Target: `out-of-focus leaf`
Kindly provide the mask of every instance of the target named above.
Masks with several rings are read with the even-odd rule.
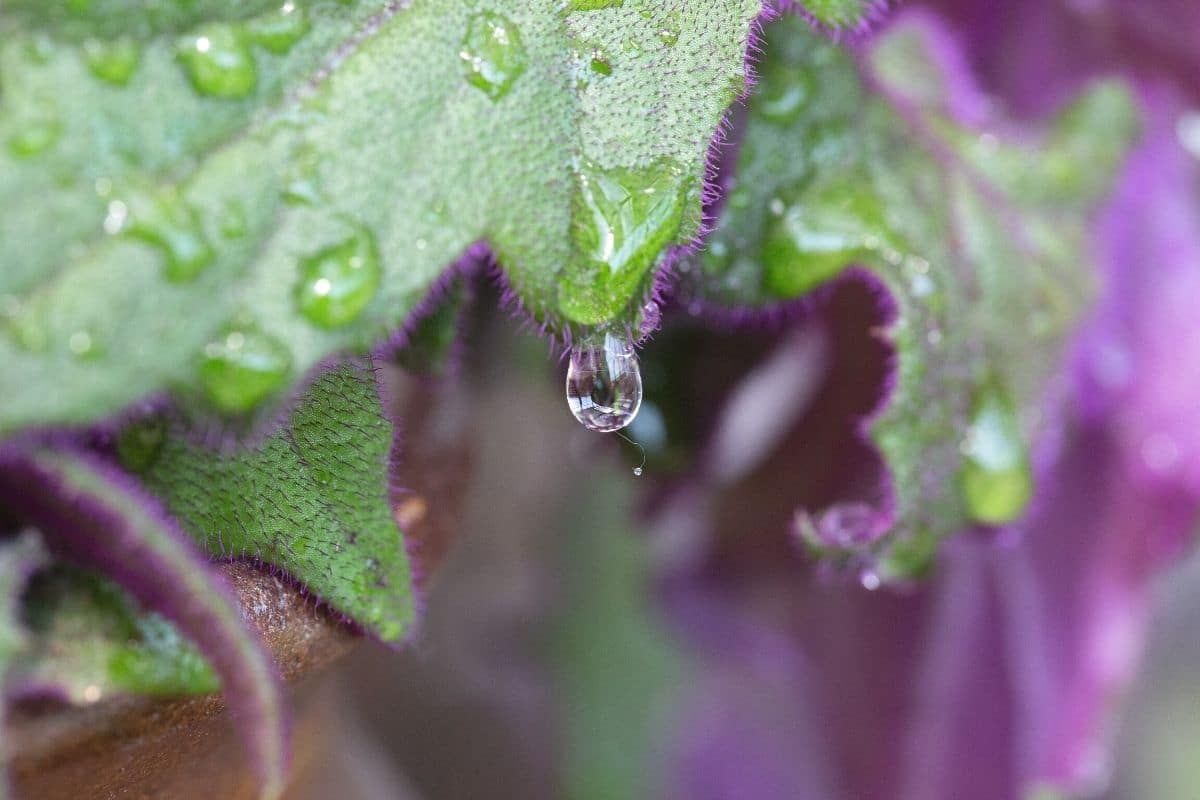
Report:
[[[348,363],[318,375],[278,429],[259,442],[206,446],[181,420],[153,417],[125,429],[117,447],[123,462],[161,499],[190,535],[213,556],[250,557],[282,568],[334,607],[386,641],[398,641],[408,629],[415,615],[410,573],[402,536],[391,513],[388,482],[395,431],[381,404],[372,367]]]
[[[665,776],[654,773],[663,760],[664,737],[676,687],[684,683],[685,665],[650,604],[649,553],[643,540],[631,537],[631,501],[612,481],[591,487],[579,500],[585,505],[565,550],[570,570],[563,583],[567,603],[554,638],[554,656],[558,683],[568,715],[566,720],[567,750],[565,766],[566,796],[575,800],[620,800],[624,798],[655,796]]]
[[[0,503],[36,527],[59,553],[83,566],[104,572],[126,588],[142,607],[154,609],[172,621],[207,655],[222,680],[226,699],[242,734],[250,763],[260,779],[260,797],[279,798],[286,782],[288,754],[286,711],[274,664],[255,634],[244,623],[231,590],[153,498],[110,463],[82,450],[35,446],[0,448]]]
[[[1039,138],[1020,138],[989,111],[962,68],[961,59],[947,33],[928,18],[908,14],[869,46],[858,69],[847,54],[818,39],[795,20],[784,20],[768,29],[767,53],[737,164],[736,180],[694,284],[696,295],[712,307],[733,307],[750,315],[786,305],[836,278],[849,264],[865,265],[882,283],[898,305],[897,321],[884,332],[897,349],[897,378],[881,414],[869,421],[869,435],[885,457],[896,496],[897,532],[882,572],[902,576],[922,567],[930,542],[971,522],[1002,523],[1020,516],[1032,491],[1028,443],[1046,429],[1038,410],[1062,368],[1065,339],[1092,301],[1092,278],[1084,235],[1090,211],[1105,190],[1135,127],[1133,106],[1121,88],[1100,85],[1080,99]]]
[[[32,637],[29,651],[21,660],[16,677],[23,689],[60,693],[73,703],[91,703],[115,693],[161,694],[165,695],[202,694],[219,690],[220,681],[199,651],[160,614],[141,612],[121,588],[100,576],[73,568],[58,567],[36,577],[25,597],[24,616]]]
[[[254,17],[261,4],[194,3],[143,26],[145,36],[78,44],[66,3],[18,5],[0,11],[0,360],[5,364],[0,433],[35,424],[90,421],[162,388],[201,393],[225,413],[243,412],[284,393],[297,377],[331,352],[365,347],[405,321],[436,279],[474,242],[488,242],[524,308],[559,334],[571,325],[634,324],[656,266],[697,234],[707,151],[727,106],[744,88],[746,44],[761,5],[755,0],[722,0],[706,4],[553,4],[500,0],[485,7],[440,0],[417,3],[289,4]],[[90,5],[86,19],[122,19],[142,5],[114,0]]]

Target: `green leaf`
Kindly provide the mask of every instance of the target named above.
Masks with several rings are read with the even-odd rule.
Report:
[[[1048,421],[1038,415],[1047,385],[1061,367],[1066,337],[1088,307],[1094,289],[1084,240],[1088,214],[1105,189],[1135,129],[1135,112],[1124,90],[1107,84],[1092,89],[1036,139],[1007,137],[1008,122],[994,118],[976,129],[955,120],[973,109],[969,88],[945,58],[935,58],[926,24],[913,17],[899,23],[868,51],[865,67],[887,96],[868,90],[851,58],[791,18],[768,29],[765,60],[737,166],[737,180],[700,267],[696,291],[716,303],[763,309],[798,297],[836,277],[849,264],[864,264],[878,276],[899,303],[899,320],[888,334],[898,348],[898,381],[886,409],[870,424],[870,434],[886,459],[897,495],[899,524],[880,574],[906,574],[921,567],[933,541],[973,521],[1001,524],[1020,515],[1030,495],[1029,445]]]
[[[551,329],[633,322],[665,248],[690,242],[699,228],[701,187],[707,150],[725,109],[744,87],[744,60],[757,0],[729,0],[672,9],[627,2],[584,11],[530,0],[498,0],[485,8],[452,0],[427,0],[402,9],[380,2],[296,4],[307,21],[295,29],[232,3],[187,3],[125,38],[90,46],[75,41],[67,4],[23,4],[0,11],[0,359],[6,366],[5,392],[0,393],[0,433],[35,424],[86,422],[163,388],[201,396],[230,414],[284,394],[302,373],[332,352],[362,349],[403,323],[442,272],[476,241],[488,241],[525,308]],[[140,3],[94,0],[88,18],[135,13]],[[229,334],[259,346],[248,358],[228,353]]]
[[[130,597],[117,585],[93,573],[61,565],[36,577],[26,595],[24,616],[31,633],[31,646],[16,668],[23,683],[60,690],[72,703],[89,703],[114,694],[127,693],[159,695],[203,694],[219,690],[220,680],[194,645],[181,636],[173,625],[156,612],[141,613]]]
[[[324,600],[387,642],[399,641],[415,616],[409,566],[400,533],[390,511],[388,475],[394,431],[381,406],[374,374],[369,366],[343,364],[316,377],[280,428],[257,444],[210,449],[195,442],[199,434],[161,416],[135,424],[122,433],[118,450],[123,463],[156,495],[196,541],[215,557],[252,557],[284,569]]]

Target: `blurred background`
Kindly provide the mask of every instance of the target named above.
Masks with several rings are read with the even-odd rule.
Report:
[[[445,800],[492,798],[607,800],[660,797],[764,798],[891,797],[903,778],[884,747],[875,746],[879,725],[928,717],[913,705],[954,706],[970,718],[973,706],[982,707],[965,748],[984,762],[1005,758],[989,748],[987,698],[950,692],[928,694],[915,681],[894,693],[864,689],[862,696],[821,697],[788,691],[765,664],[780,661],[768,643],[714,665],[712,637],[726,635],[673,601],[670,576],[691,547],[670,520],[687,510],[664,508],[661,474],[632,475],[642,455],[614,437],[586,432],[572,419],[563,399],[560,374],[547,370],[546,346],[495,314],[474,323],[458,390],[393,372],[400,396],[425,408],[408,441],[410,456],[425,467],[420,489],[428,512],[445,548],[445,559],[429,594],[424,626],[414,646],[398,653],[364,642],[334,667],[327,705],[336,722],[300,796]],[[1191,800],[1200,795],[1200,720],[1195,699],[1200,695],[1200,562],[1191,556],[1159,582],[1145,664],[1114,728],[1115,756],[1108,785],[1095,796],[1117,799]],[[827,651],[886,636],[922,598],[922,590],[870,590],[837,574],[805,578],[808,606],[869,604],[874,623],[824,632],[809,641]],[[906,668],[877,661],[843,661],[845,687],[901,683]],[[843,726],[835,758],[829,754],[827,725]],[[929,770],[943,771],[942,750],[928,750]],[[873,775],[874,786],[837,774],[842,770]],[[1011,788],[999,785],[974,796],[1005,797]],[[785,667],[802,674],[823,660]],[[759,543],[768,560],[779,555],[769,544]],[[901,657],[921,661],[920,646]],[[846,741],[858,743],[857,754],[847,755]]]

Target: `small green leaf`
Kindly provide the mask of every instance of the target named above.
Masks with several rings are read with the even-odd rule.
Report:
[[[206,551],[220,557],[252,557],[284,569],[336,609],[344,613],[385,641],[396,642],[408,631],[415,613],[408,560],[389,503],[388,474],[395,431],[382,410],[372,367],[343,364],[316,377],[281,428],[257,444],[211,450],[193,442],[198,436],[176,422],[164,431],[161,417],[137,423],[121,433],[118,449],[124,461]]]

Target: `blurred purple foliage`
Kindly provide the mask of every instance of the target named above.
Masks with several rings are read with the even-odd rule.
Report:
[[[801,414],[784,438],[788,445],[760,459],[747,478],[678,493],[657,511],[657,536],[672,544],[660,581],[670,618],[702,655],[703,668],[673,745],[674,798],[835,798],[920,800],[1023,797],[1040,788],[1074,794],[1096,792],[1106,784],[1114,716],[1142,657],[1155,576],[1187,554],[1200,510],[1200,363],[1200,171],[1196,114],[1186,108],[1200,96],[1200,5],[1183,0],[1156,2],[953,2],[926,4],[944,17],[966,46],[949,60],[971,65],[989,98],[1029,115],[1060,108],[1089,77],[1116,72],[1133,80],[1145,114],[1141,140],[1093,231],[1092,244],[1103,290],[1092,318],[1075,337],[1066,402],[1042,412],[1057,421],[1053,435],[1035,444],[1038,490],[1026,520],[1007,529],[969,531],[945,547],[929,583],[906,590],[878,590],[866,572],[861,586],[814,566],[786,536],[796,474],[823,474],[826,483],[864,473],[843,468],[846,449],[831,445],[829,415]],[[862,308],[835,303],[805,323],[808,337],[845,341],[836,331],[870,327]],[[809,409],[821,408],[822,398],[855,391],[844,359],[832,361]],[[821,488],[832,497],[861,491],[861,483]]]

